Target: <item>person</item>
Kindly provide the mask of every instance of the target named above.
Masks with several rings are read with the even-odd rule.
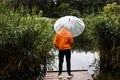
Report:
[[[66,27],[62,27],[56,34],[54,40],[54,45],[59,51],[58,57],[59,59],[59,71],[58,78],[62,78],[62,69],[63,65],[62,67],[63,64],[64,56],[66,56],[67,67],[67,71],[68,75],[67,78],[72,78],[73,76],[71,73],[71,46],[73,43],[74,42],[72,34],[70,33]]]

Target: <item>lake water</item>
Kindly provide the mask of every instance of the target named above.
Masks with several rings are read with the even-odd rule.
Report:
[[[96,66],[95,61],[99,61],[99,55],[100,54],[96,53],[86,52],[88,53],[76,51],[72,51],[71,56],[71,70],[80,70],[87,69],[90,75],[91,73],[91,75],[94,74],[95,70],[96,70]],[[58,70],[58,61],[59,63],[58,58],[58,51],[55,51],[54,54],[56,55],[55,59],[55,63],[53,69],[53,70],[57,71],[55,70]],[[63,70],[66,70],[66,61],[64,57]]]

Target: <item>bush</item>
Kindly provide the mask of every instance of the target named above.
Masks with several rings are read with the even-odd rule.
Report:
[[[119,66],[120,68],[120,53],[119,55],[120,51],[120,35],[119,37],[120,33],[119,31],[120,29],[120,20],[119,11],[117,14],[117,10],[119,10],[115,8],[118,6],[120,6],[114,3],[113,4],[109,4],[109,8],[108,9],[108,5],[104,7],[104,12],[99,14],[97,17],[97,18],[99,21],[96,20],[96,23],[94,23],[95,28],[94,32],[95,31],[97,42],[97,47],[100,53],[100,70],[99,75],[97,80],[103,80],[107,79],[112,80],[119,80],[120,71]],[[111,6],[115,5],[114,6],[114,7]]]
[[[54,56],[50,51],[52,47],[52,41],[53,31],[51,27],[52,27],[52,20],[50,20],[46,18],[42,18],[36,15],[31,15],[27,13],[24,14],[24,11],[21,7],[21,10],[16,12],[14,10],[12,6],[5,6],[5,4],[1,3],[0,6],[0,28],[0,79],[5,80],[19,80],[37,80],[35,79],[39,76],[40,79],[44,78],[46,72],[47,66],[50,66],[52,61],[54,58]]]

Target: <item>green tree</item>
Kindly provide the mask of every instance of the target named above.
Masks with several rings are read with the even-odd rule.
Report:
[[[79,17],[80,16],[80,12],[77,10],[72,8],[70,4],[71,3],[61,3],[60,6],[57,7],[57,10],[59,14],[59,16],[62,16],[71,15]]]

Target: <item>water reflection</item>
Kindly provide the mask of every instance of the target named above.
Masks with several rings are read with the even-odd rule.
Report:
[[[99,57],[98,53],[93,53],[89,52],[85,53],[86,52],[73,51],[71,55],[71,69],[74,70],[80,70],[87,69],[88,71],[91,75],[94,74],[94,73],[96,69],[96,65],[95,61],[99,61]],[[55,67],[54,65],[53,70],[58,70],[58,51],[55,51],[55,56],[56,54],[55,61],[55,65],[54,63]],[[65,58],[64,56],[63,70],[66,70],[66,63]]]

